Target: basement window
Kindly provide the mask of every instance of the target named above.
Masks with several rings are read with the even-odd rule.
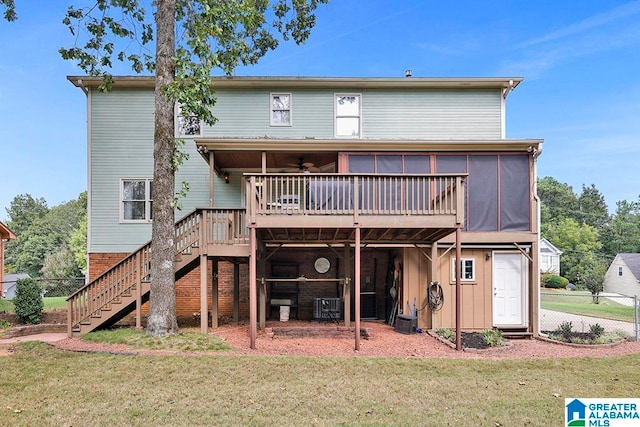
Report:
[[[460,263],[462,273],[461,282],[471,282],[475,281],[475,258],[461,258]],[[456,258],[452,259],[451,279],[452,283],[456,281],[456,273],[457,275],[456,266]]]

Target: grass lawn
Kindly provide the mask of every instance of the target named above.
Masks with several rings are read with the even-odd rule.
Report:
[[[64,352],[39,343],[22,343],[14,355],[1,358],[0,395],[0,420],[9,425],[149,425],[160,426],[227,425],[403,425],[543,426],[563,424],[565,397],[636,397],[640,384],[640,355],[604,358],[513,360],[367,358],[314,358],[278,356],[134,356]]]
[[[43,300],[44,307],[44,311],[58,310],[62,310],[67,308],[66,297],[44,297]],[[15,313],[14,305],[12,300],[0,299],[0,312]]]
[[[541,295],[541,308],[568,313],[602,318],[606,319],[630,322],[634,322],[634,308],[617,303],[615,300],[602,297],[599,298],[600,304],[593,303],[590,292],[558,290],[547,290],[545,289]]]

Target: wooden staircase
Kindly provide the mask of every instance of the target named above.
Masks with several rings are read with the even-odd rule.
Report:
[[[130,254],[104,273],[67,298],[68,311],[67,318],[67,331],[69,338],[75,334],[83,334],[100,328],[111,326],[141,306],[149,297],[151,285],[150,269],[152,260],[151,241]],[[176,223],[176,249],[175,272],[177,276],[189,271],[199,265],[200,253],[206,253],[208,247],[242,245],[248,244],[248,234],[246,230],[246,215],[244,209],[206,209],[195,210]]]

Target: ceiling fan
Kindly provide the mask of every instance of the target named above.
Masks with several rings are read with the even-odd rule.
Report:
[[[321,170],[315,166],[313,162],[305,162],[303,157],[299,157],[299,158],[298,162],[294,164],[290,163],[288,165],[296,169],[301,172],[308,171],[310,171],[317,172]]]

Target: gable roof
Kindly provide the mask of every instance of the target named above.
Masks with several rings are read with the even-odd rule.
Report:
[[[635,277],[636,279],[640,280],[640,253],[619,253],[616,257],[623,261]]]
[[[17,238],[15,234],[4,224],[0,221],[0,239],[7,240],[11,239],[15,239]]]
[[[540,253],[549,253],[555,255],[561,255],[563,252],[554,245],[544,238],[540,238]]]

